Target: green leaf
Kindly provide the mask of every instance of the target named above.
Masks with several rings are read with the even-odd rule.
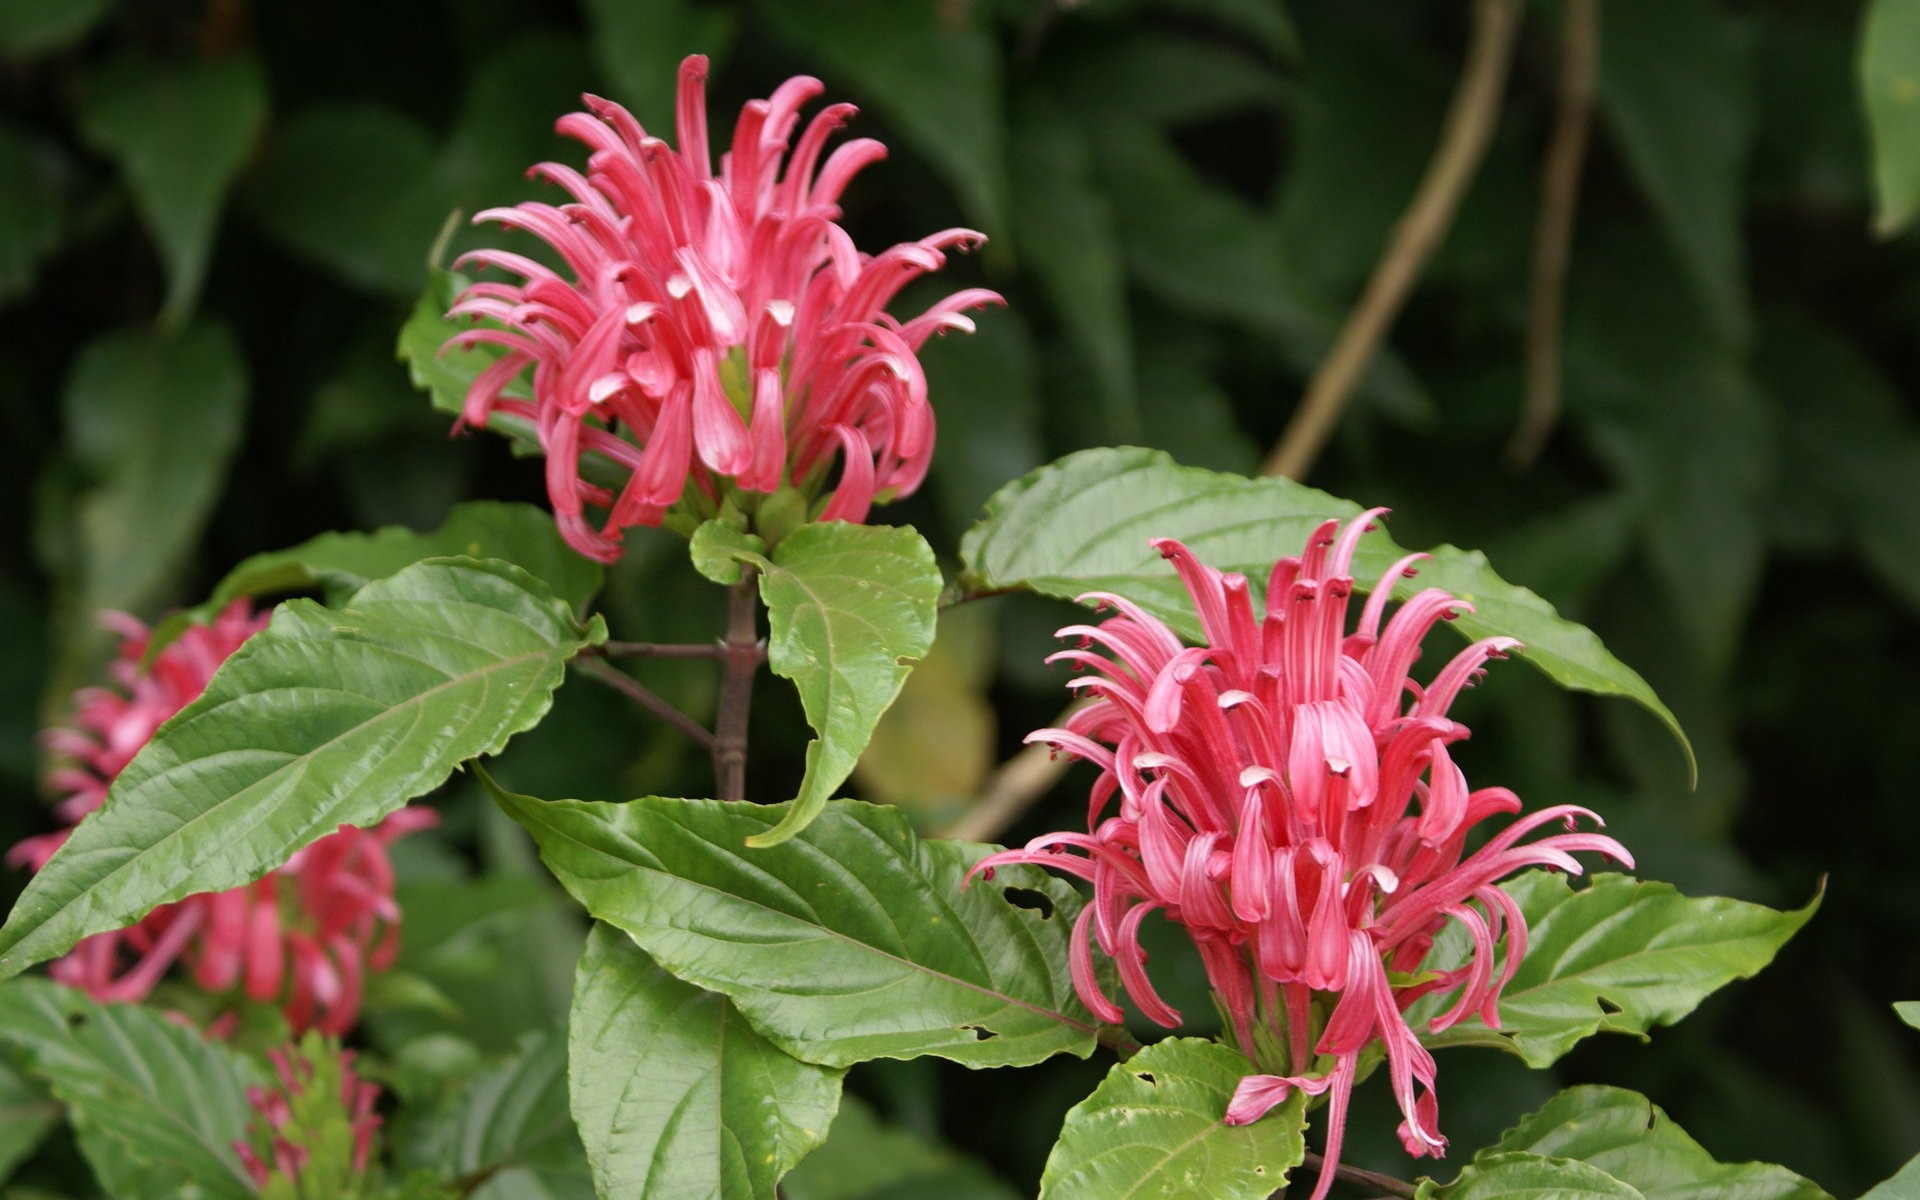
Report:
[[[1743,250],[1746,169],[1756,127],[1752,37],[1740,19],[1712,0],[1612,0],[1602,6],[1598,95],[1599,108],[1657,216],[1694,289],[1721,331],[1743,340],[1750,323]]]
[[[788,1200],[1019,1200],[1019,1194],[980,1165],[945,1146],[881,1121],[870,1107],[853,1095],[844,1097],[825,1144],[802,1161],[782,1183],[781,1194]]]
[[[1638,1093],[1611,1087],[1587,1086],[1568,1089],[1522,1121],[1477,1159],[1508,1151],[1584,1162],[1639,1190],[1649,1200],[1832,1200],[1821,1188],[1785,1168],[1759,1163],[1720,1164],[1660,1109]]]
[[[463,761],[497,751],[544,716],[570,656],[605,637],[598,618],[585,627],[536,580],[506,563],[431,558],[364,588],[338,612],[303,599],[289,602],[222,666],[202,696],[165,725],[118,776],[104,809],[87,819],[31,882],[0,932],[0,974],[9,975],[67,950],[83,936],[128,925],[161,903],[244,884],[280,865],[296,850],[344,823],[368,825],[437,786]]]
[[[167,324],[182,324],[196,306],[223,200],[266,120],[267,96],[265,77],[254,58],[238,56],[215,61],[161,64],[122,58],[87,71],[78,118],[88,139],[119,162],[143,220],[157,244],[168,272],[168,292],[161,319]]]
[[[642,5],[625,0],[585,0],[592,52],[601,73],[613,83],[612,96],[630,107],[646,128],[663,130],[673,128],[677,71],[682,58],[691,53],[704,53],[710,58],[710,70],[718,71],[738,29],[738,14],[731,8],[708,7],[685,0],[650,0]]]
[[[1351,518],[1360,506],[1281,478],[1250,479],[1179,466],[1164,453],[1136,448],[1104,448],[1075,453],[1006,486],[989,502],[987,517],[962,538],[963,584],[972,593],[1019,588],[1068,599],[1096,589],[1123,594],[1191,637],[1199,632],[1191,602],[1169,565],[1148,544],[1149,538],[1176,537],[1217,569],[1243,571],[1258,588],[1278,557],[1299,553],[1310,531],[1327,518]],[[1675,718],[1640,676],[1609,653],[1589,629],[1561,618],[1545,600],[1495,574],[1481,553],[1442,545],[1421,566],[1417,587],[1440,586],[1477,607],[1448,624],[1469,639],[1503,633],[1526,643],[1522,657],[1565,688],[1632,699],[1661,719],[1692,757]],[[1353,562],[1356,587],[1366,591],[1403,552],[1378,533],[1363,540]],[[1398,589],[1403,598],[1417,588],[1402,580]]]
[[[470,281],[464,276],[435,267],[428,270],[428,284],[402,328],[397,342],[397,357],[408,366],[413,386],[428,392],[432,408],[459,418],[464,409],[467,393],[474,379],[500,357],[499,347],[443,348],[449,338],[466,327],[445,316],[458,294]],[[544,453],[534,423],[498,410],[490,416],[486,430],[507,437],[516,456],[536,456]],[[618,487],[625,482],[624,473],[593,452],[581,454],[582,475],[590,481]],[[502,395],[514,397],[531,396],[523,377],[502,389]]]
[[[0,0],[0,55],[12,57],[30,57],[65,47],[85,36],[115,4],[117,0]]]
[[[934,339],[921,348],[920,356],[941,424],[932,480],[946,528],[961,529],[971,522],[983,502],[1004,482],[1039,465],[1047,456],[1043,445],[1041,369],[1031,331],[1020,312],[995,310],[980,315],[975,333]]]
[[[15,1047],[27,1072],[48,1082],[54,1096],[66,1106],[85,1153],[115,1156],[136,1169],[144,1194],[247,1200],[255,1190],[231,1146],[244,1136],[252,1114],[244,1090],[257,1076],[238,1055],[148,1008],[124,1004],[98,1005],[81,991],[42,980],[19,980],[0,988],[0,1041]]]
[[[1287,364],[1304,376],[1316,367],[1337,334],[1339,310],[1314,292],[1283,255],[1276,222],[1197,173],[1163,133],[1144,120],[1114,117],[1109,94],[1075,97],[1081,124],[1090,138],[1099,175],[1118,224],[1130,271],[1148,289],[1177,309],[1225,321],[1272,341]],[[1406,422],[1431,416],[1432,401],[1391,349],[1385,349],[1362,377],[1356,397]]]
[[[333,104],[304,109],[278,130],[252,191],[251,208],[268,230],[284,243],[355,285],[384,294],[405,297],[417,292],[427,271],[429,251],[458,199],[438,168],[437,153],[427,130],[411,118],[387,107]]]
[[[594,917],[625,930],[657,962],[683,980],[728,995],[755,1028],[790,1055],[827,1066],[845,1066],[871,1058],[937,1055],[971,1066],[1031,1064],[1060,1052],[1090,1054],[1098,1024],[1073,992],[1067,961],[1068,930],[1082,903],[1073,888],[1035,868],[1006,868],[992,881],[962,887],[968,868],[990,850],[973,844],[919,840],[900,811],[845,800],[832,802],[804,832],[767,850],[750,850],[742,843],[782,819],[781,806],[647,797],[620,804],[535,800],[493,789],[496,801],[532,833],[549,868]],[[1038,893],[1046,913],[1007,902],[1007,887]]]
[[[1121,244],[1110,207],[1093,180],[1089,147],[1082,132],[1044,93],[1035,89],[1029,95],[1015,123],[1011,157],[1016,241],[1055,310],[1090,367],[1105,417],[1106,441],[1131,441],[1140,437],[1141,419],[1134,389],[1132,340]]]
[[[914,529],[828,522],[803,527],[779,542],[770,562],[761,558],[760,591],[769,613],[769,664],[774,673],[796,683],[808,722],[819,735],[808,747],[801,792],[777,828],[754,836],[749,844],[765,848],[790,838],[813,820],[851,771],[879,719],[897,695],[913,664],[931,648],[942,578],[931,549]]]
[[[1061,93],[1093,98],[1105,93],[1111,104],[1162,129],[1201,122],[1250,109],[1276,108],[1292,96],[1288,84],[1245,43],[1143,23],[1130,33],[1078,47],[1063,47],[1057,67],[1050,62],[1048,74]],[[1277,14],[1279,10],[1262,0],[1253,0],[1249,7]],[[1035,248],[1023,241],[1022,254],[1031,254]],[[1022,119],[1015,119],[1014,135],[1019,136]]]
[[[10,123],[0,121],[0,303],[28,291],[41,262],[55,249],[66,226],[62,211],[67,200],[68,164],[57,148],[44,139]],[[5,29],[5,16],[0,14],[0,29]]]
[[[1169,1038],[1154,1044],[1114,1067],[1087,1098],[1068,1112],[1059,1141],[1049,1157],[1041,1181],[1040,1200],[1178,1200],[1199,1195],[1222,1200],[1262,1200],[1278,1192],[1304,1156],[1305,1094],[1298,1094],[1260,1120],[1238,1127],[1224,1124],[1225,1111],[1241,1078],[1252,1070],[1244,1056],[1219,1043],[1193,1038]]]
[[[1672,1024],[1690,1013],[1705,997],[1727,983],[1755,975],[1819,908],[1819,896],[1802,909],[1783,912],[1727,898],[1688,898],[1666,883],[1638,881],[1620,874],[1599,874],[1577,892],[1564,875],[1536,870],[1522,873],[1501,886],[1519,903],[1530,931],[1527,955],[1501,996],[1499,1031],[1488,1030],[1476,1017],[1422,1040],[1429,1046],[1468,1044],[1497,1046],[1515,1052],[1536,1068],[1550,1065],[1585,1037],[1605,1031],[1644,1035],[1654,1026]],[[1432,963],[1436,968],[1465,959],[1466,935],[1451,926],[1436,942]]]
[[[31,1078],[10,1062],[0,1059],[0,1183],[10,1177],[19,1165],[32,1155],[46,1136],[62,1119],[62,1110],[43,1083]]]
[[[1443,1186],[1424,1185],[1418,1194],[1425,1200],[1510,1200],[1514,1197],[1526,1197],[1530,1200],[1643,1200],[1641,1192],[1594,1166],[1574,1160],[1513,1153],[1484,1156],[1465,1167],[1455,1181]]]
[[[1920,1001],[1903,1001],[1894,1003],[1892,1007],[1899,1019],[1913,1028],[1920,1029]]]
[[[216,587],[207,602],[192,611],[197,614],[214,613],[236,598],[320,588],[329,604],[341,603],[362,587],[427,558],[453,556],[502,560],[525,570],[576,611],[583,610],[600,586],[604,569],[570,549],[558,533],[550,514],[527,504],[475,500],[455,507],[441,526],[428,534],[397,526],[369,533],[327,532],[289,549],[258,554],[240,562]]]
[[[415,1131],[404,1155],[411,1166],[433,1166],[445,1179],[485,1181],[462,1194],[474,1200],[592,1200],[594,1194],[582,1145],[567,1109],[568,1044],[558,1032],[528,1034],[516,1056],[464,1083],[455,1099]]]
[[[1860,82],[1872,140],[1876,203],[1876,230],[1883,236],[1891,236],[1907,226],[1920,210],[1920,0],[1869,0],[1860,43]]]
[[[893,122],[924,157],[947,175],[972,217],[986,231],[997,236],[1006,231],[1006,176],[1003,143],[1006,122],[1001,106],[1001,56],[992,38],[966,9],[944,8],[932,0],[760,0],[758,7],[781,32],[845,76]]]
[[[1913,1200],[1920,1197],[1920,1155],[1910,1160],[1892,1177],[1878,1184],[1862,1196],[1859,1200]]]
[[[85,347],[74,367],[63,401],[69,453],[81,481],[61,574],[67,579],[66,646],[48,690],[62,696],[80,683],[104,650],[106,638],[91,622],[101,610],[147,611],[165,598],[183,564],[194,551],[239,441],[248,384],[239,348],[225,327],[200,322],[170,339],[125,331],[105,335]]]
[[[729,586],[738,582],[742,576],[742,562],[747,561],[764,562],[765,542],[758,536],[739,530],[719,519],[705,521],[696,528],[690,540],[691,561],[700,574],[714,583]]]
[[[725,997],[680,981],[647,958],[627,935],[607,925],[596,925],[579,965],[570,1028],[571,1102],[600,1195],[645,1200],[773,1198],[778,1180],[825,1137],[838,1103],[843,1071],[800,1062],[757,1034]]]

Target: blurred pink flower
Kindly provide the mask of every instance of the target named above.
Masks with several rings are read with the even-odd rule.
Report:
[[[437,813],[410,807],[390,815],[372,831],[345,826],[297,852],[283,867],[251,884],[220,893],[202,893],[159,908],[131,927],[88,937],[49,968],[53,977],[106,1002],[144,999],[177,961],[188,968],[197,986],[213,994],[240,988],[250,999],[278,1004],[294,1030],[343,1034],[357,1022],[365,975],[389,967],[398,949],[400,912],[393,898],[394,879],[386,848],[400,836],[435,824]],[[208,624],[191,626],[143,666],[151,636],[145,625],[120,613],[108,618],[123,640],[111,672],[117,687],[80,690],[71,725],[47,731],[44,742],[63,761],[48,780],[66,795],[54,811],[71,825],[100,808],[114,779],[163,723],[200,695],[220,664],[269,619],[239,599]],[[65,829],[21,841],[7,855],[8,864],[40,870],[71,833]]]
[[[275,1175],[297,1183],[311,1161],[312,1151],[307,1142],[314,1130],[301,1127],[319,1098],[308,1094],[319,1073],[310,1053],[338,1054],[339,1101],[352,1137],[351,1161],[348,1165],[355,1176],[367,1173],[371,1162],[375,1134],[384,1121],[374,1111],[381,1091],[377,1085],[360,1079],[352,1068],[353,1052],[309,1043],[304,1046],[281,1046],[267,1052],[279,1080],[279,1087],[250,1087],[246,1095],[259,1120],[249,1129],[254,1142],[238,1141],[232,1145],[256,1188],[265,1188]]]
[[[482,426],[498,411],[533,422],[547,456],[546,484],[562,532],[578,552],[607,562],[617,558],[623,528],[659,524],[684,498],[701,515],[711,515],[728,489],[769,494],[788,484],[809,501],[832,489],[817,519],[862,521],[872,503],[910,494],[923,482],[934,442],[934,420],[917,351],[934,332],[973,328],[965,310],[1002,300],[990,290],[964,289],[903,324],[884,308],[909,281],[940,268],[948,250],[978,245],[981,234],[954,228],[867,257],[837,222],[841,192],[861,169],[885,157],[885,147],[869,138],[846,142],[821,161],[829,137],[857,111],[846,103],[822,108],[793,142],[801,108],[824,89],[815,78],[797,77],[744,108],[716,176],[710,156],[704,90],[708,60],[695,54],[679,70],[677,149],[646,133],[627,109],[593,96],[556,128],[590,148],[586,174],[549,162],[530,172],[570,192],[573,203],[492,209],[474,219],[534,233],[564,260],[570,279],[525,256],[500,250],[474,251],[460,261],[517,274],[521,283],[478,282],[468,286],[449,314],[485,320],[448,341],[450,346],[492,345],[506,353],[470,386],[463,421]],[[581,479],[580,456],[592,451],[626,473],[618,492]],[[532,400],[508,391],[531,366]],[[589,506],[607,513],[597,529],[585,513]]]
[[[1225,1118],[1234,1125],[1254,1121],[1296,1089],[1330,1097],[1327,1160],[1337,1164],[1350,1092],[1364,1054],[1383,1049],[1409,1154],[1440,1156],[1434,1062],[1403,1014],[1422,995],[1458,995],[1427,1027],[1438,1032],[1476,1013],[1497,1028],[1499,995],[1526,951],[1525,919],[1497,882],[1524,866],[1581,872],[1573,851],[1594,851],[1631,865],[1629,853],[1611,837],[1575,831],[1521,841],[1546,824],[1600,819],[1582,807],[1559,805],[1515,819],[1468,855],[1467,837],[1486,818],[1520,812],[1521,801],[1505,788],[1471,790],[1446,749],[1470,733],[1446,711],[1487,662],[1518,647],[1511,638],[1484,638],[1459,653],[1423,687],[1408,675],[1432,626],[1472,606],[1434,587],[1416,593],[1386,619],[1392,584],[1415,573],[1416,554],[1394,563],[1367,600],[1355,631],[1347,633],[1351,556],[1379,509],[1341,526],[1330,520],[1314,532],[1301,556],[1276,563],[1258,615],[1245,577],[1208,568],[1175,540],[1152,543],[1173,563],[1192,600],[1207,644],[1186,648],[1167,626],[1121,596],[1088,595],[1118,615],[1059,631],[1081,644],[1053,655],[1086,671],[1069,685],[1095,698],[1060,727],[1029,736],[1098,766],[1086,833],[1053,833],[983,859],[976,871],[1010,863],[1040,863],[1092,881],[1095,895],[1073,930],[1071,969],[1079,995],[1103,1021],[1124,1019],[1095,978],[1092,946],[1116,962],[1124,989],[1147,1017],[1168,1028],[1181,1022],[1148,980],[1138,929],[1156,909],[1185,928],[1198,948],[1234,1044],[1265,1072],[1243,1079]],[[1472,946],[1466,963],[1441,970],[1424,968],[1435,938],[1450,921],[1465,928]],[[1505,936],[1507,956],[1496,974],[1496,944]],[[1335,1176],[1322,1172],[1316,1200]]]

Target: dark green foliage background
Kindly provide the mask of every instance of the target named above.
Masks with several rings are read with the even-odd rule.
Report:
[[[623,100],[664,131],[673,66],[687,51],[713,54],[716,142],[741,102],[804,70],[864,107],[855,130],[894,149],[849,195],[847,223],[868,250],[957,223],[984,228],[994,242],[939,281],[999,288],[1013,305],[926,352],[942,434],[933,481],[895,515],[948,553],[994,486],[1069,449],[1114,442],[1157,446],[1194,465],[1247,472],[1274,439],[1424,167],[1466,39],[1465,5],[1414,0],[868,0],[288,3],[10,0],[0,4],[0,406],[0,780],[0,839],[42,829],[35,731],[107,650],[83,609],[193,604],[238,559],[336,528],[433,527],[464,497],[540,498],[539,469],[485,436],[452,439],[391,352],[448,214],[538,195],[519,173],[541,157],[579,158],[549,130],[583,88]],[[1920,1145],[1920,1057],[1887,1003],[1920,995],[1917,775],[1920,771],[1920,425],[1920,242],[1873,237],[1871,180],[1854,64],[1861,6],[1827,1],[1605,0],[1600,95],[1568,290],[1566,417],[1541,459],[1522,471],[1501,456],[1518,411],[1530,234],[1557,67],[1557,7],[1531,3],[1494,146],[1456,224],[1310,483],[1395,510],[1397,541],[1468,545],[1599,632],[1675,708],[1701,755],[1697,790],[1659,725],[1631,705],[1575,698],[1512,666],[1461,705],[1477,736],[1460,756],[1472,780],[1603,812],[1651,879],[1796,908],[1829,876],[1826,906],[1772,969],[1646,1045],[1590,1042],[1555,1072],[1643,1090],[1722,1160],[1780,1161],[1846,1196],[1889,1174]],[[455,790],[445,833],[402,863],[420,897],[490,897],[498,928],[462,951],[443,914],[423,921],[413,965],[448,988],[503,989],[458,1029],[489,1050],[563,1011],[574,964],[518,836]],[[1104,1069],[1071,1061],[1020,1079],[923,1062],[856,1070],[850,1085],[911,1130],[950,1137],[1029,1188],[1063,1113]],[[700,756],[577,684],[500,765],[504,783],[548,796],[698,795],[710,785]],[[636,537],[603,602],[617,638],[710,637],[714,594],[670,538]],[[1058,611],[1040,602],[996,601],[1000,752],[1058,710],[1060,679],[1037,666]],[[1553,1086],[1484,1050],[1442,1055],[1445,1127],[1463,1151],[1485,1145]],[[769,685],[755,716],[754,791],[790,795],[807,735],[789,691]],[[1382,1096],[1355,1115],[1350,1155],[1403,1171]],[[657,664],[649,682],[696,711],[711,704],[712,680],[694,664]],[[435,1024],[403,1011],[371,1022],[389,1050]],[[1010,836],[1076,820],[1072,783]],[[491,974],[473,946],[507,947]],[[58,1146],[27,1171],[57,1172]]]

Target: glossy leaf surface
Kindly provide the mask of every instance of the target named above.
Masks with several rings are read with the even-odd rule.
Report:
[[[1759,1163],[1725,1164],[1717,1161],[1662,1110],[1637,1093],[1613,1087],[1587,1086],[1568,1089],[1527,1117],[1480,1157],[1509,1151],[1582,1161],[1639,1190],[1649,1200],[1832,1200],[1820,1187],[1782,1167]]]
[[[0,987],[0,1041],[12,1047],[27,1072],[45,1081],[68,1112],[87,1157],[112,1156],[103,1174],[131,1173],[145,1194],[203,1197],[207,1200],[246,1200],[256,1193],[231,1145],[244,1137],[252,1114],[244,1089],[257,1080],[253,1067],[235,1053],[143,1006],[95,1003],[79,990],[41,980],[19,980]]]
[[[600,1195],[647,1200],[771,1200],[780,1177],[825,1138],[839,1100],[842,1071],[796,1060],[756,1032],[724,996],[684,983],[651,961],[624,932],[596,923],[579,966],[570,1025],[571,1103]]]
[[[1040,1200],[1179,1200],[1200,1195],[1225,1200],[1261,1200],[1281,1190],[1304,1155],[1304,1095],[1298,1095],[1248,1126],[1227,1126],[1223,1118],[1238,1082],[1252,1069],[1244,1057],[1220,1043],[1190,1038],[1168,1038],[1116,1065],[1088,1098],[1070,1110],[1042,1178]]]
[[[271,625],[227,660],[201,697],[168,722],[118,776],[105,808],[84,822],[29,886],[0,933],[0,971],[9,974],[61,953],[87,934],[123,927],[157,906],[194,893],[232,888],[282,864],[294,851],[346,823],[368,825],[443,782],[460,762],[498,750],[544,716],[568,658],[605,635],[598,620],[585,627],[537,581],[507,563],[432,558],[364,588],[340,611],[299,599],[280,606]]]
[[[1172,569],[1148,543],[1151,538],[1177,538],[1210,566],[1243,572],[1260,588],[1276,558],[1299,553],[1310,531],[1328,518],[1349,519],[1360,506],[1281,478],[1252,479],[1180,466],[1164,453],[1135,447],[1074,453],[1005,487],[989,502],[987,516],[962,539],[963,583],[976,593],[1019,588],[1070,599],[1093,589],[1122,593],[1189,636],[1199,633],[1190,601]],[[1674,717],[1640,676],[1608,652],[1591,630],[1559,616],[1539,595],[1501,579],[1479,552],[1443,546],[1431,551],[1416,580],[1399,582],[1397,594],[1435,585],[1473,603],[1476,611],[1448,623],[1470,639],[1500,634],[1519,638],[1527,647],[1520,655],[1565,688],[1632,699],[1659,717],[1685,743]],[[1403,552],[1377,532],[1362,540],[1353,565],[1356,587],[1368,590]]]
[[[1668,884],[1603,873],[1576,891],[1562,875],[1537,870],[1523,873],[1501,886],[1518,902],[1530,929],[1528,954],[1501,996],[1499,1031],[1488,1030],[1477,1017],[1424,1039],[1431,1046],[1458,1044],[1494,1045],[1511,1050],[1535,1067],[1549,1066],[1582,1039],[1602,1031],[1644,1035],[1655,1025],[1672,1024],[1693,1010],[1709,994],[1732,981],[1753,976],[1814,915],[1819,897],[1800,910],[1782,912],[1732,899],[1685,897]],[[1465,949],[1464,935],[1451,926],[1436,943],[1432,964],[1454,961]]]
[[[973,844],[919,840],[899,811],[850,801],[834,801],[800,835],[767,849],[748,848],[745,841],[781,820],[781,806],[646,797],[619,804],[537,800],[495,790],[496,801],[533,834],[546,863],[595,918],[625,930],[657,962],[683,980],[728,995],[756,1029],[796,1058],[841,1067],[869,1058],[936,1055],[972,1066],[1029,1064],[1062,1052],[1091,1052],[1098,1024],[1073,993],[1067,962],[1068,931],[1081,902],[1072,888],[1034,868],[1006,868],[992,881],[961,887],[967,868],[987,851]],[[1038,894],[1046,913],[1007,902],[1007,887]]]

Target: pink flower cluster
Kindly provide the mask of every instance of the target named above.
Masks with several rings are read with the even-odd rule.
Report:
[[[617,557],[623,528],[658,524],[685,499],[707,516],[732,488],[763,494],[792,486],[808,502],[831,489],[817,519],[862,521],[872,503],[913,493],[928,470],[935,424],[917,351],[936,331],[973,328],[964,311],[1002,299],[990,290],[964,289],[903,324],[884,309],[908,282],[943,265],[947,251],[979,244],[980,234],[956,228],[867,257],[838,223],[840,196],[855,174],[887,153],[878,141],[857,138],[826,154],[827,139],[856,112],[852,105],[833,104],[817,112],[794,143],[801,108],[824,89],[815,78],[797,77],[744,108],[716,174],[711,161],[704,91],[708,60],[696,54],[682,62],[677,102],[677,149],[648,134],[626,108],[593,96],[556,126],[591,150],[585,174],[553,162],[530,172],[570,192],[573,203],[492,209],[474,218],[533,233],[556,251],[571,278],[518,253],[483,249],[460,261],[519,275],[521,283],[477,282],[467,288],[449,314],[484,322],[450,339],[449,346],[493,345],[505,352],[469,388],[463,421],[482,426],[498,411],[533,422],[547,456],[546,484],[562,532],[578,552],[607,562]],[[626,474],[617,492],[580,477],[582,454],[594,453]],[[533,399],[511,393],[530,366]],[[596,529],[587,508],[606,512]]]
[[[275,872],[251,884],[223,892],[198,894],[155,910],[130,928],[90,936],[50,967],[53,977],[104,1001],[137,1001],[149,995],[176,962],[186,966],[197,987],[215,994],[238,988],[252,1000],[278,1004],[294,1030],[343,1034],[357,1022],[366,972],[386,969],[398,951],[399,917],[387,847],[397,838],[435,823],[433,810],[412,807],[391,815],[372,831],[346,826],[301,850]],[[112,781],[165,721],[201,694],[219,665],[268,620],[242,599],[227,607],[209,624],[191,626],[143,666],[151,636],[144,625],[121,614],[109,619],[123,640],[111,673],[118,687],[81,690],[71,726],[48,731],[47,746],[65,760],[48,778],[66,794],[55,813],[72,825],[102,806]],[[26,839],[8,852],[7,863],[39,870],[65,842],[70,829]]]
[[[1138,930],[1158,910],[1192,935],[1235,1044],[1266,1073],[1244,1078],[1226,1115],[1230,1124],[1254,1121],[1296,1089],[1330,1098],[1327,1160],[1337,1163],[1350,1092],[1365,1053],[1383,1049],[1408,1152],[1439,1157],[1447,1145],[1437,1128],[1434,1061],[1403,1014],[1423,995],[1457,996],[1427,1027],[1438,1032],[1476,1013],[1497,1028],[1499,995],[1526,952],[1527,926],[1515,902],[1495,885],[1523,866],[1581,872],[1573,851],[1594,851],[1631,865],[1629,853],[1610,836],[1570,831],[1522,842],[1543,825],[1600,819],[1579,806],[1561,805],[1516,818],[1468,854],[1467,838],[1487,819],[1522,809],[1506,788],[1470,789],[1447,749],[1469,733],[1447,710],[1488,661],[1518,647],[1510,638],[1484,638],[1461,651],[1422,687],[1409,674],[1434,624],[1472,607],[1436,587],[1417,592],[1388,617],[1390,589],[1422,556],[1407,556],[1385,573],[1348,632],[1351,556],[1379,509],[1341,526],[1331,520],[1314,532],[1302,554],[1276,563],[1259,610],[1246,577],[1204,566],[1178,541],[1155,541],[1189,591],[1207,643],[1188,648],[1159,620],[1118,595],[1087,595],[1118,615],[1059,631],[1081,644],[1053,655],[1085,671],[1069,685],[1094,698],[1060,727],[1029,737],[1097,765],[1086,833],[1054,833],[984,859],[977,871],[1008,863],[1040,863],[1092,881],[1095,895],[1073,930],[1071,965],[1077,992],[1103,1021],[1124,1018],[1095,978],[1093,946],[1116,963],[1125,990],[1147,1017],[1169,1028],[1181,1021],[1148,980]],[[1449,921],[1467,931],[1472,950],[1465,963],[1429,966],[1428,953]],[[1331,1168],[1321,1174],[1317,1200],[1334,1179]],[[1496,970],[1496,946],[1505,936],[1505,964]]]
[[[297,1117],[318,1072],[305,1050],[284,1045],[267,1052],[280,1083],[277,1088],[250,1087],[247,1094],[250,1104],[261,1119],[251,1131],[266,1154],[247,1142],[234,1142],[233,1147],[256,1188],[264,1189],[276,1174],[284,1180],[297,1181],[311,1160],[311,1149],[295,1138],[310,1131],[297,1129]],[[340,1098],[352,1137],[351,1169],[355,1176],[366,1174],[371,1162],[375,1134],[384,1121],[373,1111],[381,1093],[377,1085],[360,1079],[352,1068],[353,1052],[339,1050]]]

